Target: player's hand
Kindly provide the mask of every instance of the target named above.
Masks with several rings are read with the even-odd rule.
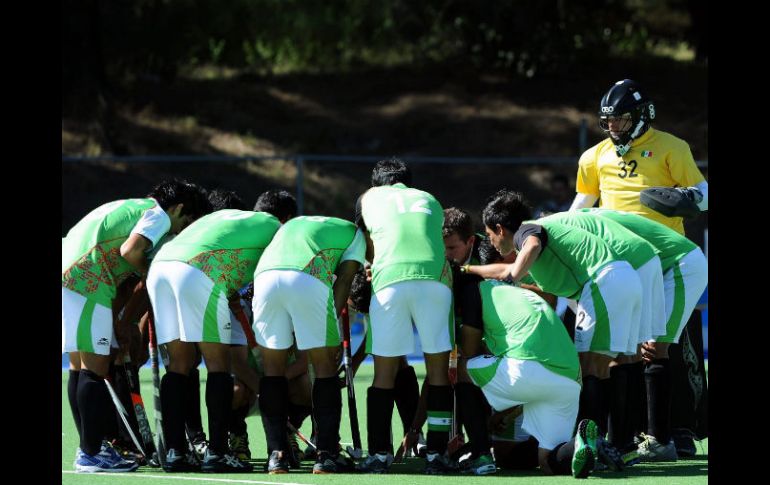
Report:
[[[490,418],[488,424],[488,429],[490,433],[502,433],[518,416],[522,414],[523,410],[522,405],[517,405],[509,412],[494,413]]]
[[[406,451],[410,449],[415,457],[417,454],[417,447],[419,436],[416,430],[410,430],[403,438],[394,458],[394,462],[401,462]]]
[[[674,188],[687,197],[696,204],[700,203],[703,199],[703,195],[698,188],[694,187],[689,187],[685,188],[681,187]]]
[[[657,357],[657,353],[655,347],[649,342],[644,342],[641,346],[641,352],[642,358],[647,364],[653,360]]]

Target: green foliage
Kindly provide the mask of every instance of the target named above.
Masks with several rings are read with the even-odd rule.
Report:
[[[250,69],[260,73],[296,71],[339,71],[370,65],[380,66],[451,61],[481,68],[502,69],[523,77],[534,77],[542,73],[565,74],[579,64],[619,56],[634,56],[660,46],[680,46],[691,40],[690,4],[682,0],[444,0],[347,0],[325,1],[295,0],[117,0],[108,2],[65,0],[63,22],[64,75],[76,78],[85,71],[94,71],[80,63],[66,61],[88,51],[101,60],[96,68],[112,79],[129,79],[137,74],[173,78],[180,70],[204,63],[225,67]]]

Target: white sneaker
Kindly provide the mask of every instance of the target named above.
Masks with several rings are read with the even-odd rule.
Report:
[[[641,461],[646,462],[677,461],[677,454],[674,442],[672,440],[666,445],[661,444],[654,436],[646,435],[645,440],[638,446],[638,453]]]

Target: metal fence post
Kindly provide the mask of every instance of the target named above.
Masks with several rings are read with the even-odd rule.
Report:
[[[296,177],[296,194],[298,215],[303,215],[303,201],[304,197],[303,178],[303,157],[300,155],[295,158],[295,161],[297,170]]]

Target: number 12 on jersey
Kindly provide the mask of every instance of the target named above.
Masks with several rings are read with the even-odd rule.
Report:
[[[409,208],[408,212],[412,213],[419,212],[427,214],[433,214],[430,208],[426,207],[429,201],[427,199],[423,198],[418,195],[419,198],[413,202]],[[394,193],[389,196],[388,199],[394,199],[398,212],[401,214],[407,213],[406,206],[404,202],[404,197],[400,194]],[[406,198],[410,198],[408,195]]]

